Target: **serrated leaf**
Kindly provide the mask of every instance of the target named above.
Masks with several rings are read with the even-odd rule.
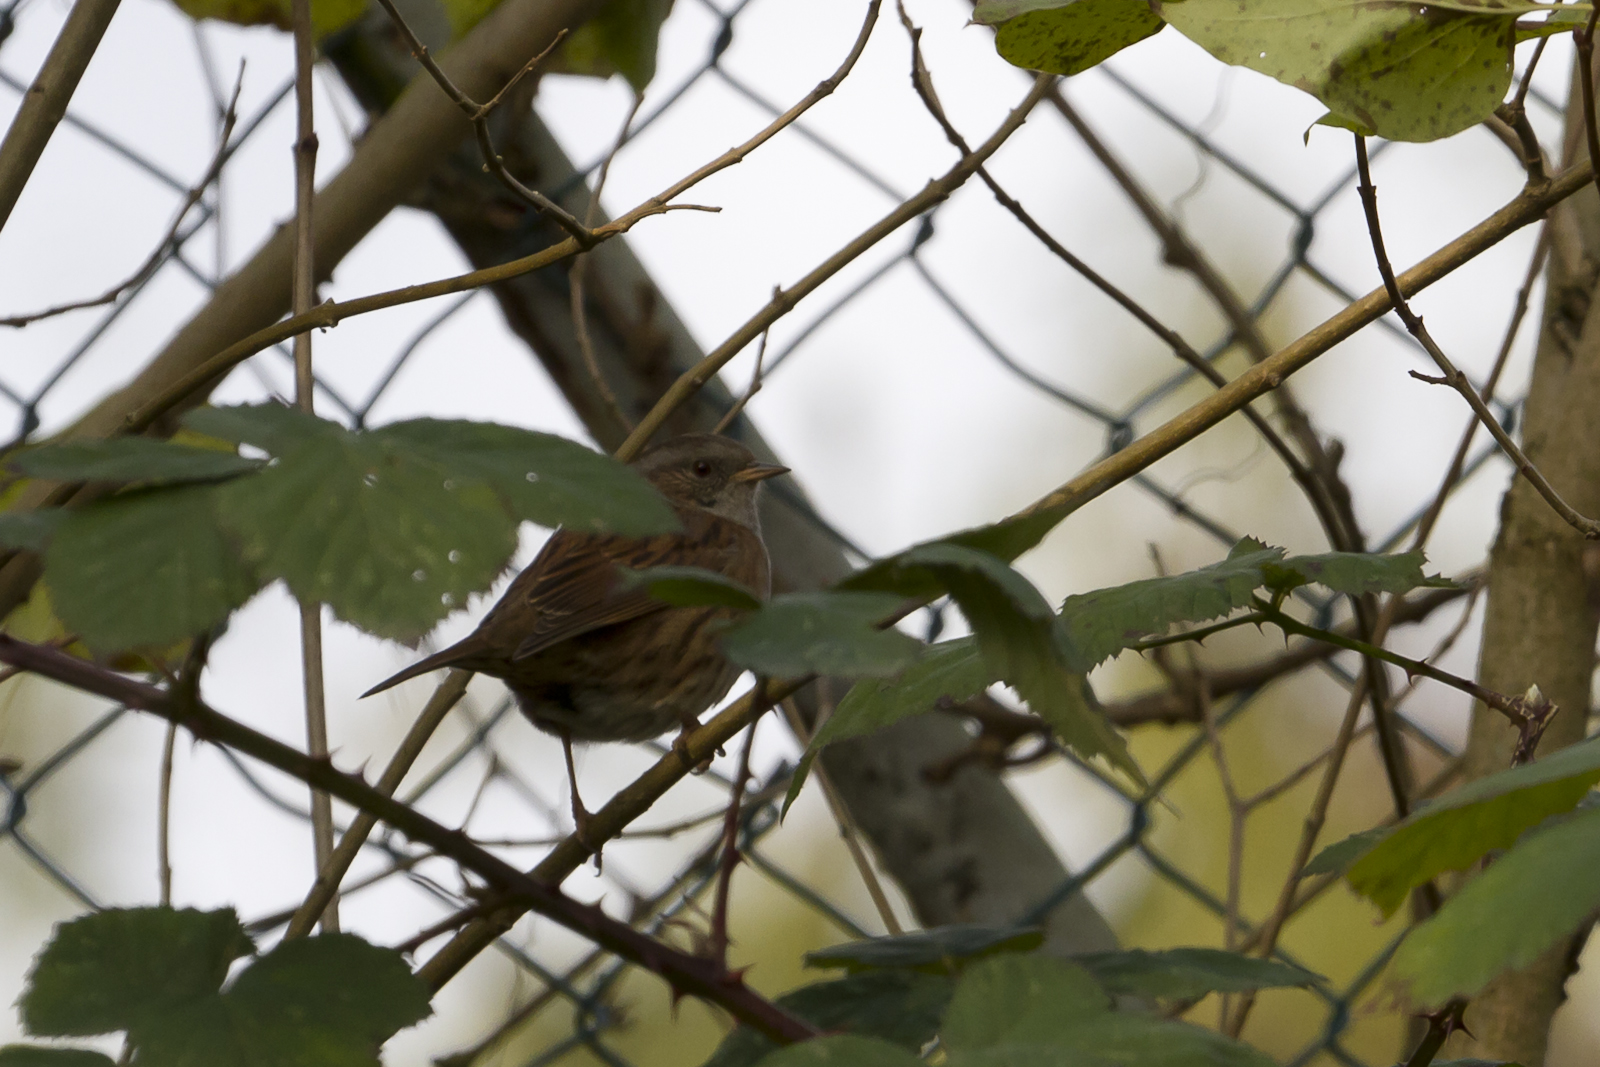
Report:
[[[923,649],[921,642],[893,628],[881,629],[877,627],[902,601],[899,596],[872,593],[829,591],[780,595],[769,601],[745,618],[732,624],[719,639],[723,651],[731,661],[755,672],[777,678],[797,678],[813,672],[835,677],[892,676],[914,663]]]
[[[635,90],[642,92],[654,77],[660,28],[672,8],[672,0],[610,0],[596,15],[571,33],[559,51],[552,69],[565,73],[604,77],[620,72]]]
[[[238,1064],[253,1067],[378,1067],[378,1050],[385,1039],[429,1014],[427,987],[411,974],[399,952],[370,945],[352,935],[326,935],[284,943],[245,970],[227,991],[146,1018],[131,1033],[145,1067],[185,1067]]]
[[[1309,987],[1323,981],[1321,976],[1280,961],[1260,959],[1218,949],[1185,947],[1160,951],[1130,950],[1072,956],[1072,961],[1086,968],[1107,991],[1122,995],[1168,998],[1190,998],[1213,992],[1236,992],[1268,988]]]
[[[1044,932],[1036,928],[998,927],[979,924],[953,924],[907,934],[880,937],[842,944],[807,953],[803,960],[808,968],[842,968],[853,974],[881,969],[910,969],[937,974],[953,972],[962,964],[988,956],[1011,952],[1031,952],[1043,943]]]
[[[383,427],[369,434],[377,443],[398,445],[455,476],[481,479],[503,497],[516,516],[549,527],[561,526],[580,531],[642,536],[679,530],[680,525],[671,508],[642,475],[613,458],[561,437],[492,423],[457,420],[416,419]]]
[[[473,594],[485,590],[508,563],[516,545],[516,525],[492,490],[477,480],[451,478],[435,464],[374,435],[340,434],[319,433],[286,451],[262,473],[215,488],[219,518],[239,539],[246,558],[256,565],[265,579],[282,578],[299,599],[325,602],[341,618],[379,636],[403,640],[418,638]]]
[[[794,1044],[770,1053],[759,1061],[760,1067],[923,1067],[923,1061],[905,1050],[876,1038],[847,1035],[829,1035]]]
[[[122,437],[90,441],[73,441],[37,446],[10,457],[5,464],[26,476],[68,482],[85,481],[142,482],[165,484],[215,481],[250,472],[260,467],[260,462],[234,454],[142,437]]]
[[[1302,869],[1300,876],[1306,877],[1337,872],[1341,874],[1355,862],[1370,851],[1394,830],[1394,826],[1382,826],[1356,833],[1321,850]]]
[[[1393,913],[1411,890],[1447,870],[1463,870],[1489,852],[1509,847],[1526,831],[1551,816],[1574,808],[1600,779],[1600,737],[1595,737],[1530,763],[1481,778],[1440,796],[1399,824],[1351,865],[1345,876],[1354,890],[1372,900],[1387,916]]]
[[[1356,596],[1384,592],[1398,595],[1423,587],[1453,588],[1456,584],[1443,578],[1426,576],[1422,569],[1427,559],[1421,550],[1387,556],[1368,553],[1337,552],[1291,557],[1280,562],[1267,562],[1261,567],[1266,585],[1275,591],[1286,591],[1307,583],[1317,583],[1338,593]]]
[[[254,947],[231,908],[208,912],[160,907],[104,910],[60,925],[33,964],[27,988],[19,1002],[23,1024],[34,1036],[88,1036],[125,1030],[143,1018],[217,992],[233,960],[251,953]]]
[[[1353,0],[1170,0],[1155,5],[1159,15],[1222,62],[1249,67],[1318,97],[1335,115],[1350,116],[1392,141],[1434,141],[1473,126],[1490,116],[1510,85],[1516,18],[1545,8],[1516,0],[1482,3],[1377,4]]]
[[[1437,913],[1413,929],[1397,951],[1391,966],[1393,983],[1404,998],[1417,1006],[1439,1005],[1456,995],[1473,996],[1499,973],[1528,965],[1561,938],[1590,922],[1600,902],[1600,809],[1588,809],[1529,836],[1447,900]]]
[[[1049,723],[1060,739],[1088,760],[1100,755],[1138,781],[1143,776],[1127,751],[1125,740],[1083,699],[1081,670],[1088,668],[1068,633],[1030,582],[1001,559],[981,550],[950,542],[936,542],[918,546],[872,565],[841,583],[838,588],[876,590],[923,598],[947,592],[957,603],[973,629],[982,657],[994,674],[1013,687],[1036,713]]]
[[[214,19],[240,25],[270,25],[282,30],[291,30],[291,0],[174,0],[177,7],[192,19]],[[351,24],[366,11],[366,0],[317,0],[311,7],[313,35],[320,39]]]
[[[955,987],[950,977],[902,971],[864,973],[801,987],[778,998],[775,1003],[826,1032],[870,1036],[911,1051],[918,1050],[937,1033],[941,1018]],[[703,1067],[750,1067],[775,1048],[773,1041],[743,1025],[730,1032]]]
[[[42,552],[67,512],[60,509],[46,509],[42,510],[0,513],[0,546]]]
[[[744,585],[725,575],[702,568],[686,566],[660,566],[640,570],[622,569],[626,585],[645,587],[652,597],[674,606],[687,607],[701,606],[726,607],[755,610],[761,607],[763,601]]]
[[[940,1031],[945,1046],[952,1054],[1002,1045],[1053,1044],[1071,1025],[1109,1012],[1110,998],[1087,970],[1063,959],[1034,955],[1001,955],[979,961],[968,968],[958,984]]]
[[[793,774],[783,808],[785,814],[799,794],[818,753],[828,744],[871,733],[905,718],[932,710],[940,697],[962,700],[978,694],[998,679],[980,654],[975,638],[967,637],[925,648],[920,659],[895,679],[864,679],[856,683],[813,737]]]
[[[115,1067],[115,1061],[104,1054],[93,1050],[69,1048],[19,1045],[0,1046],[0,1067]]]
[[[101,652],[166,646],[214,628],[255,593],[261,583],[219,527],[215,508],[218,486],[201,485],[126,492],[65,513],[45,553],[44,577],[50,586],[55,609],[68,630],[79,634],[90,647]]]
[[[1206,622],[1225,616],[1249,604],[1255,591],[1263,584],[1262,566],[1282,560],[1286,551],[1244,538],[1225,560],[1189,572],[1138,581],[1065,598],[1061,616],[1074,645],[1090,668],[1151,635],[1162,635],[1174,624]]]
[[[1118,52],[1160,31],[1166,24],[1141,0],[1058,0],[1051,4],[1012,1],[1002,4],[978,5],[973,21],[997,21],[1001,10],[1028,7],[998,23],[995,42],[999,55],[1017,67],[1061,75],[1073,75],[1089,69]]]

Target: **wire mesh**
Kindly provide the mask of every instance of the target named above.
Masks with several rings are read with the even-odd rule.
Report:
[[[1163,207],[1177,219],[1194,212],[1196,189],[1227,182],[1252,210],[1275,218],[1278,241],[1242,301],[1253,324],[1269,323],[1292,300],[1352,301],[1358,288],[1339,260],[1340,235],[1351,227],[1355,173],[1348,163],[1292,181],[1251,156],[1251,142],[1214,133],[1230,106],[1220,95],[1209,116],[1189,117],[1193,102],[1145,68],[1119,57],[1067,86],[1093,121],[1099,108],[1164,148],[1161,167],[1189,152],[1198,177]],[[987,358],[984,372],[1009,379],[1098,432],[1109,455],[1155,424],[1201,381],[1194,367],[1156,367],[1131,394],[1083,385],[1018,349],[974,295],[948,280],[949,255],[963,255],[962,197],[928,212],[775,331],[766,367],[768,390],[782,390],[787,367],[824,345],[835,322],[911,286],[928,314],[945,314],[964,334],[949,341]],[[160,250],[158,269],[99,308],[69,316],[49,337],[55,355],[31,366],[0,365],[0,406],[9,409],[14,440],[24,441],[62,422],[69,400],[47,415],[73,370],[118,341],[118,327],[174,275],[204,295],[226,271],[220,247],[208,268],[202,243],[226,234],[230,214],[253,210],[225,194],[233,171],[286,111],[292,83],[285,78],[243,110],[225,153],[228,164]],[[629,1025],[617,993],[628,966],[604,953],[561,944],[525,923],[498,944],[532,986],[481,1049],[564,1003],[572,1012],[565,1034],[516,1062],[550,1064],[583,1050],[605,1064],[629,1064],[613,1039]],[[451,751],[437,754],[403,797],[422,805],[447,787],[471,793],[458,824],[487,839],[494,827],[532,822],[559,831],[565,811],[514,750],[527,742],[507,699],[485,701],[477,689],[459,712],[460,735]],[[709,85],[761,115],[777,115],[785,104],[757,78],[764,55],[745,49],[741,30],[751,11],[776,0],[681,3],[665,35],[667,82],[653,86],[617,158],[620,166],[658,123],[704,106]],[[1197,730],[1152,772],[1152,792],[1141,796],[1066,756],[1057,765],[1098,782],[1122,812],[1120,830],[1065,883],[1018,922],[1033,922],[1131,857],[1206,913],[1225,918],[1231,904],[1159,842],[1160,788],[1215,754],[1206,731]],[[612,905],[655,934],[697,924],[715,879],[720,810],[710,803],[665,873],[609,851],[601,881]],[[96,909],[110,902],[29,831],[51,777],[95,747],[125,715],[120,707],[103,712],[40,759],[2,767],[6,804],[0,835],[75,905]],[[361,381],[317,379],[321,411],[362,427],[424,350],[451,345],[451,332],[488,298],[473,292],[426,306],[384,357],[369,359]],[[869,936],[875,925],[815,889],[770,852],[780,825],[776,812],[793,763],[780,752],[761,767],[740,820],[740,847],[756,871],[849,937]],[[363,872],[346,890],[347,901],[400,881],[449,910],[471,904],[470,887],[397,835],[380,832],[368,845]],[[141,172],[179,204],[193,181],[158,151],[96,116],[95,100],[80,96],[66,117],[66,129],[96,147],[113,188],[127,169]],[[1316,998],[1321,1018],[1317,1033],[1286,1062],[1368,1063],[1346,1046],[1352,1022],[1394,945],[1390,945],[1352,977],[1298,995]],[[841,172],[873,204],[905,198],[900,178],[808,117],[783,135],[795,156]],[[1225,550],[1241,535],[1218,505],[1196,500],[1196,481],[1162,468],[1134,478],[1132,488]],[[220,112],[225,95],[214,37],[167,18],[153,32],[165,48],[193,50],[196,95]],[[223,751],[241,787],[292,820],[309,819],[301,792]],[[260,354],[238,370],[227,387],[233,396],[279,394],[290,358],[283,347]],[[29,78],[5,47],[19,17],[52,26],[58,15],[18,0],[0,14],[0,86],[21,95]],[[1412,742],[1448,756],[1454,746],[1438,739],[1438,716],[1411,716],[1403,694],[1394,710]],[[1249,688],[1217,701],[1215,725],[1220,732],[1257,705],[1263,691]],[[1397,548],[1415,527],[1421,509],[1408,508],[1369,540],[1373,548]],[[1482,487],[1490,472],[1503,471],[1491,444],[1479,444],[1459,484]],[[1242,339],[1225,323],[1214,329],[1203,358],[1218,366],[1240,351]],[[1349,661],[1334,656],[1311,667],[1346,693],[1357,683]],[[1562,112],[1540,82],[1530,96],[1535,118],[1548,135]],[[1053,125],[1028,149],[1031,159],[1049,158],[1072,134]],[[249,916],[252,933],[270,937],[289,917],[283,911]],[[1337,602],[1307,596],[1305,606],[1324,625],[1343,616]],[[720,762],[697,789],[730,786]],[[1515,422],[1520,400],[1496,400],[1502,419]],[[490,793],[499,815],[474,822]],[[1380,325],[1403,347],[1413,343],[1389,321]],[[1247,939],[1256,928],[1236,915],[1236,938]],[[536,839],[506,839],[506,848],[537,848]],[[856,530],[834,530],[839,543],[854,544]],[[1279,946],[1279,958],[1312,966]],[[582,169],[592,179],[599,156]]]

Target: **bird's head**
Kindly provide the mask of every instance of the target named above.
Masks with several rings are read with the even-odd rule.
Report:
[[[744,445],[725,437],[708,434],[687,434],[676,437],[642,453],[632,464],[673,504],[680,507],[698,507],[751,528],[759,529],[755,503],[757,491],[762,480],[789,472],[788,468],[762,462]]]

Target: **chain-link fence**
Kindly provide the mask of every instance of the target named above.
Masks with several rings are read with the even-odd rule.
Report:
[[[998,469],[1037,485],[1129,442],[1210,385],[1080,281],[1068,281],[1028,236],[991,236],[1009,223],[976,181],[854,264],[773,331],[752,416],[802,477],[839,543],[876,551],[1007,511],[961,458],[995,432]],[[1283,341],[1372,285],[1346,142],[1324,130],[1292,158],[1279,142],[1300,111],[1287,90],[1218,69],[1166,37],[1071,81],[995,164],[995,173],[1075,249],[1200,345],[1203,362],[1231,374],[1270,338]],[[18,442],[53,429],[130,372],[285,211],[291,91],[287,47],[267,33],[192,27],[153,1],[129,8],[102,50],[118,72],[167,65],[156,88],[88,79],[36,181],[91,171],[96,225],[129,222],[101,259],[136,263],[144,233],[173,225],[151,265],[99,306],[30,325],[0,365],[0,389]],[[715,337],[765,297],[759,292],[913,189],[931,149],[897,154],[895,125],[918,120],[901,29],[886,17],[841,109],[884,103],[877,124],[823,108],[786,131],[772,149],[697,196],[730,202],[728,226],[787,214],[792,220],[710,249],[689,248],[718,223],[659,221],[630,238],[696,335]],[[1052,750],[1031,753],[1021,787],[1079,871],[1019,922],[1031,923],[1083,888],[1117,915],[1117,896],[1166,882],[1198,928],[1246,948],[1259,928],[1236,883],[1162,831],[1182,822],[1160,797],[1205,764],[1232,801],[1236,853],[1255,813],[1303,790],[1335,734],[1325,715],[1303,716],[1311,759],[1273,773],[1254,798],[1240,795],[1221,741],[1287,677],[1267,671],[1216,695],[1209,722],[1139,747],[1153,786],[1141,796]],[[838,34],[772,0],[682,0],[663,33],[662,67],[616,156],[606,202],[621,205],[785,106],[834,59],[858,14],[834,4]],[[489,294],[474,291],[319,335],[318,410],[356,426],[414,411],[499,417],[581,433],[497,319]],[[1216,559],[1243,533],[1312,537],[1279,471],[1239,433],[1139,475],[1078,537],[1117,534],[1113,548],[1042,568],[1040,581],[1083,589],[1137,575],[1144,542],[1161,542],[1173,566]],[[1306,373],[1305,406],[1351,444],[1345,469],[1374,551],[1407,546],[1466,415],[1443,403],[1385,437],[1370,426],[1402,409],[1374,395],[1400,381],[1411,340],[1387,320],[1355,339],[1357,372]],[[520,858],[566,819],[551,750],[481,681],[402,795]],[[474,1047],[532,1067],[585,1051],[603,1064],[627,1063],[626,964],[528,920],[498,943],[521,976],[501,1022]],[[128,740],[125,710],[101,710],[47,747],[26,730],[42,701],[13,697],[0,736],[7,797],[0,837],[60,894],[49,915],[149,898],[97,865],[85,876],[70,825],[34,826],[64,795],[50,786],[79,760],[147,758],[152,745]],[[585,889],[645,929],[677,937],[701,924],[715,878],[728,767],[720,760],[649,832],[614,843]],[[1378,176],[1395,184],[1396,261],[1432,250],[1514,192],[1520,170],[1497,141],[1475,130],[1439,147],[1380,146]],[[750,867],[846,938],[883,932],[881,922],[783,841],[777,813],[796,750],[767,725],[738,836]],[[472,899],[451,868],[392,834],[374,837],[347,888],[345,911],[358,930],[413,932]],[[1433,323],[1481,378],[1492,359],[1534,241],[1528,234],[1478,264]],[[959,4],[921,9],[934,76],[958,124],[977,131],[1021,82],[992,61],[969,74],[987,31],[959,31]],[[1349,1040],[1402,928],[1388,925],[1385,947],[1353,972],[1294,996],[1306,1037],[1289,1064],[1377,1062]],[[375,235],[336,280],[349,293],[447,271],[460,256],[423,214],[407,211]],[[617,86],[547,79],[536,107],[592,178],[629,103]],[[227,776],[193,767],[218,810],[266,809],[277,822],[260,849],[287,848],[308,816],[301,791],[220,749]],[[1505,467],[1482,434],[1454,487],[1446,570],[1465,572],[1481,550]],[[67,299],[106,289],[99,269],[56,273],[60,252],[41,247],[61,199],[31,190],[5,247],[9,272],[41,271]],[[1447,768],[1462,737],[1463,707],[1403,688],[1390,705],[1418,762]],[[0,17],[0,84],[19,95],[62,13],[40,0],[16,0]],[[251,53],[245,93],[215,180],[175,222],[170,217],[215,149],[189,134],[221,121],[237,53]],[[360,109],[329,66],[318,85],[325,172],[348,150]],[[286,393],[291,361],[283,345],[247,361],[217,394],[230,400]],[[1300,698],[1336,710],[1359,678],[1353,659],[1304,657]],[[1530,116],[1549,142],[1560,127],[1562,71],[1553,48],[1529,94]],[[1049,461],[1017,456],[1008,410],[1066,442]],[[1472,654],[1472,635],[1439,619],[1404,639],[1460,657]],[[1123,665],[1100,678],[1103,698],[1133,722],[1138,668]],[[270,682],[260,717],[291,736],[293,684]],[[608,747],[586,757],[585,777],[624,782],[633,758]],[[367,683],[382,675],[376,643],[334,636]],[[213,669],[221,676],[231,640],[262,656],[261,619],[236,622]],[[264,906],[245,916],[256,935],[271,937],[289,915]],[[1302,598],[1320,626],[1339,624],[1347,608],[1309,594]],[[230,898],[225,869],[196,881],[195,898],[215,896]],[[1438,615],[1470,625],[1471,597],[1440,599]],[[1233,310],[1192,264],[1197,255],[1237,298]],[[467,368],[465,351],[501,350],[491,370]],[[1074,822],[1048,807],[1067,795],[1091,818]],[[940,472],[931,482],[896,485],[914,463]],[[186,98],[184,116],[129,117]],[[1512,425],[1520,402],[1502,390],[1495,410]],[[384,747],[352,726],[345,751]],[[746,265],[755,240],[789,248]],[[738,393],[754,355],[748,352],[727,376]],[[1381,387],[1362,375],[1378,360],[1390,361]],[[1317,971],[1322,963],[1279,947],[1277,955]],[[946,622],[936,608],[922,622],[935,634]],[[1187,273],[1151,271],[1159,256]]]

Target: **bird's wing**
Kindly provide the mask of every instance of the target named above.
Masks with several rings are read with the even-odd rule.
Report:
[[[679,515],[686,525],[685,532],[642,538],[581,534],[557,530],[533,563],[516,580],[495,612],[507,615],[504,625],[521,637],[511,657],[520,660],[575,636],[667,609],[668,605],[625,583],[618,568],[644,569],[664,565],[688,565],[726,571],[734,540],[744,528],[704,512]],[[486,618],[485,629],[493,627]]]

